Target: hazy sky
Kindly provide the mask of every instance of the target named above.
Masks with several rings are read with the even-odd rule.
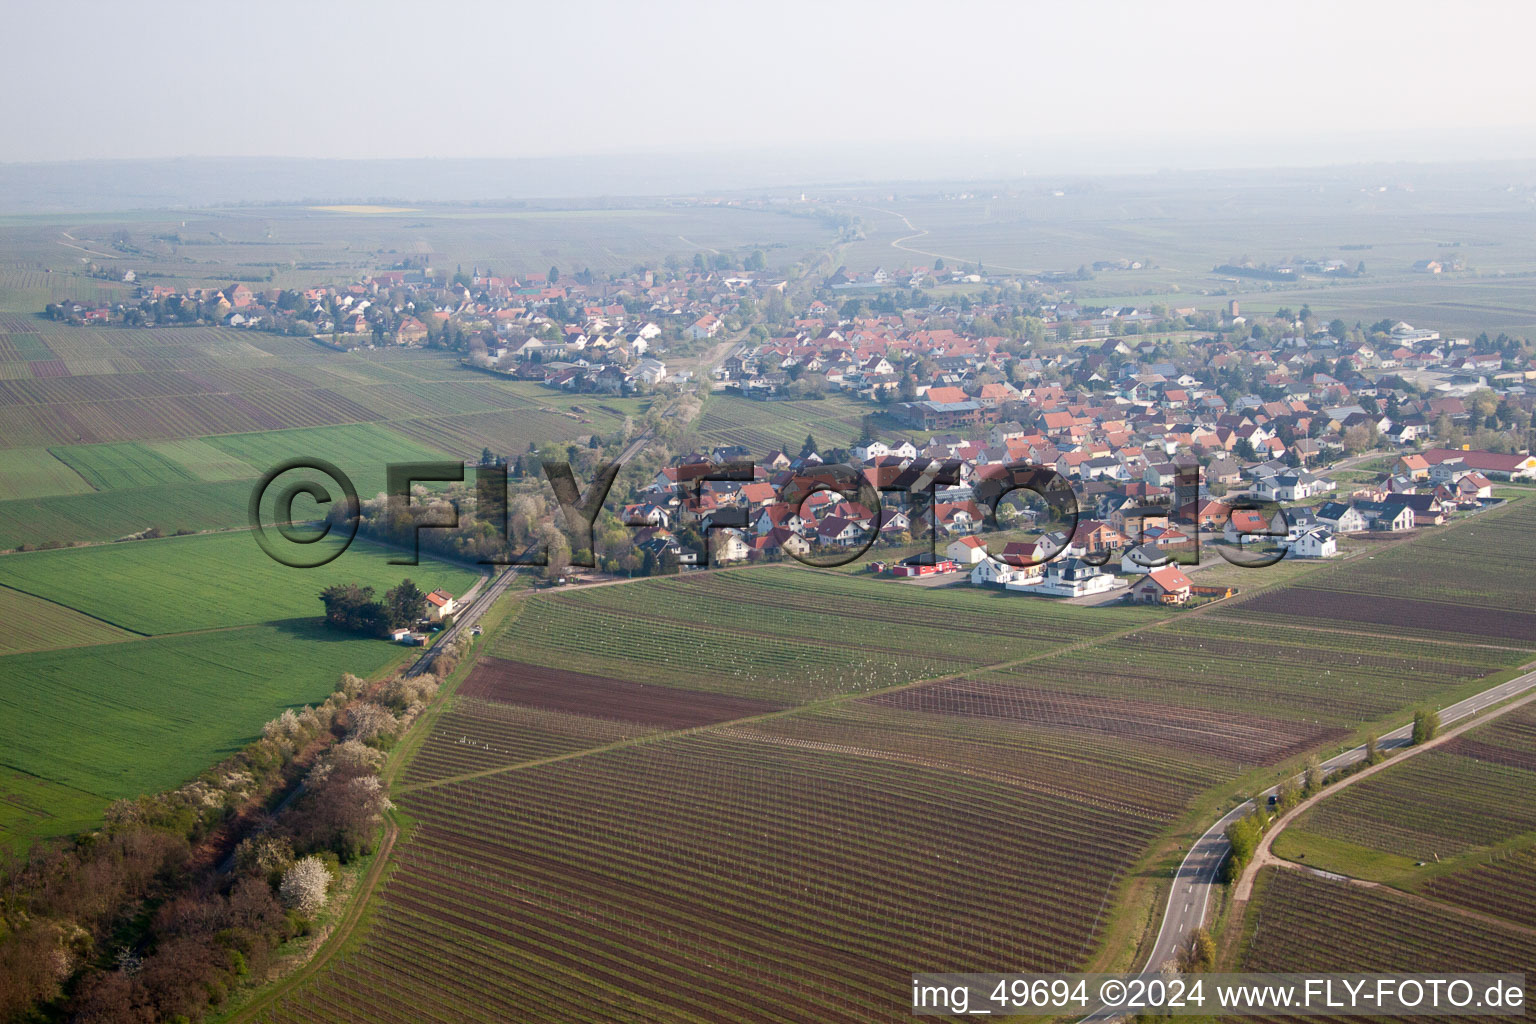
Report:
[[[112,3],[6,0],[3,17],[11,45],[0,67],[0,161],[219,155],[334,157],[504,157],[776,147],[823,149],[867,143],[1121,146],[1156,140],[1158,154],[1202,153],[1202,165],[1249,163],[1252,147],[1289,153],[1285,162],[1328,163],[1341,159],[1536,156],[1536,81],[1527,58],[1536,16],[1530,3],[1333,0],[1329,2],[954,2],[588,2],[434,3],[430,2]]]

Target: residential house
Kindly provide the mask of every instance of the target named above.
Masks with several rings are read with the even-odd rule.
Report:
[[[1142,575],[1167,562],[1169,556],[1152,544],[1144,544],[1127,549],[1121,559],[1121,572],[1130,575]]]
[[[971,566],[988,559],[987,542],[985,538],[980,536],[964,536],[950,542],[945,549],[946,555],[952,560],[964,566]]]
[[[1349,504],[1341,502],[1328,502],[1318,507],[1314,515],[1323,524],[1331,528],[1333,532],[1343,534],[1362,532],[1369,528],[1369,523],[1359,510]]]
[[[1176,566],[1166,566],[1149,571],[1129,588],[1131,600],[1138,602],[1179,605],[1185,603],[1192,594],[1192,583],[1186,574]]]
[[[1415,525],[1414,512],[1409,506],[1401,502],[1401,496],[1396,496],[1390,501],[1381,502],[1369,501],[1356,501],[1354,507],[1366,521],[1368,529],[1374,531],[1399,532],[1413,529]]]
[[[427,619],[434,622],[440,622],[445,618],[454,614],[458,609],[458,603],[452,595],[439,589],[433,591],[426,595]]]
[[[1288,553],[1292,556],[1307,558],[1332,558],[1338,553],[1335,535],[1326,526],[1318,526],[1300,531],[1298,535],[1287,541]]]
[[[1125,586],[1124,581],[1079,558],[1067,558],[1051,562],[1039,587],[1039,592],[1055,596],[1080,597],[1107,592]]]

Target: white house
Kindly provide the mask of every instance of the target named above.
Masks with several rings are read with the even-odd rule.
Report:
[[[1290,471],[1257,478],[1253,491],[1260,499],[1286,501],[1297,501],[1304,500],[1333,489],[1334,485],[1331,481],[1304,471]]]
[[[1332,532],[1325,527],[1316,527],[1301,532],[1299,536],[1288,542],[1289,555],[1307,558],[1333,558],[1338,553],[1336,539]]]
[[[966,536],[956,539],[948,544],[945,550],[947,557],[965,566],[974,565],[979,562],[988,560],[987,543],[985,538],[978,536]]]
[[[1080,559],[1068,558],[1050,563],[1043,581],[1039,586],[1039,592],[1063,597],[1079,597],[1101,593],[1124,587],[1125,582]]]
[[[435,590],[426,595],[427,620],[437,622],[454,614],[458,609],[458,604],[452,595],[442,590]]]
[[[666,379],[667,375],[665,364],[653,358],[647,357],[639,361],[634,372],[634,376],[648,384],[654,385]]]
[[[1328,502],[1318,508],[1315,515],[1318,520],[1329,527],[1336,533],[1352,533],[1365,531],[1368,527],[1367,519],[1354,506],[1339,502]]]
[[[1125,550],[1121,560],[1121,572],[1128,574],[1145,574],[1165,563],[1169,556],[1152,545],[1139,545]]]
[[[878,440],[872,440],[865,444],[861,444],[854,447],[852,451],[854,456],[858,461],[865,462],[891,454],[891,450],[885,443]]]
[[[1041,567],[1019,568],[1008,565],[996,559],[988,557],[975,564],[970,575],[971,585],[982,585],[1001,586],[1012,589],[1039,584],[1042,574]]]
[[[714,560],[719,563],[747,560],[751,549],[740,532],[734,529],[723,529],[714,532]]]

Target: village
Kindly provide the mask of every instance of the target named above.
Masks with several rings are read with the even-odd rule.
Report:
[[[55,319],[125,326],[205,323],[302,335],[334,349],[427,346],[455,351],[466,368],[561,391],[604,394],[687,394],[757,405],[828,398],[861,411],[858,439],[765,452],[685,434],[653,480],[630,482],[619,518],[647,573],[742,561],[864,556],[892,578],[964,577],[977,586],[1091,602],[1120,599],[1181,603],[1200,596],[1191,550],[1269,546],[1290,557],[1330,559],[1352,536],[1413,531],[1493,503],[1495,486],[1536,479],[1530,444],[1536,358],[1522,338],[1450,337],[1397,320],[1354,325],[1283,307],[1272,315],[1246,314],[1235,299],[1211,309],[1090,305],[1074,300],[1071,280],[989,274],[978,266],[883,268],[795,282],[765,269],[761,253],[705,258],[600,278],[587,272],[508,276],[434,270],[431,248],[421,244],[395,266],[348,285],[294,289],[140,287],[140,303],[98,310],[63,301],[48,307]],[[1019,465],[1049,468],[1072,486],[1079,512],[1067,531],[1017,504],[994,507],[977,495]],[[833,464],[853,466],[882,497],[875,509],[829,487],[791,508],[777,498],[786,482]],[[753,462],[752,480],[710,480],[719,464]]]

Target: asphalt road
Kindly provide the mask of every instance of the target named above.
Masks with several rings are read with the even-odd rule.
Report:
[[[1253,803],[1250,799],[1234,807],[1208,829],[1191,847],[1177,870],[1159,933],[1142,973],[1155,974],[1170,960],[1175,960],[1195,930],[1203,925],[1212,890],[1219,882],[1220,866],[1231,850],[1225,833],[1229,826],[1252,811]],[[1536,672],[1530,672],[1440,710],[1441,725],[1452,724],[1536,687]],[[1325,773],[1364,760],[1366,753],[1365,746],[1359,746],[1319,763]],[[1383,735],[1378,741],[1378,748],[1385,750],[1411,745],[1412,725],[1407,725]],[[1120,1015],[1124,1011],[1101,1009],[1082,1019],[1088,1021],[1107,1020]],[[1260,795],[1266,797],[1276,791],[1276,786]]]

